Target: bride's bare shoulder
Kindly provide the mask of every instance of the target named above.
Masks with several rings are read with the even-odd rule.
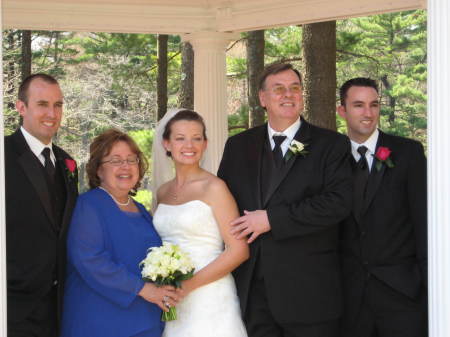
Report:
[[[217,198],[227,197],[231,194],[226,184],[223,180],[212,174],[209,174],[208,179],[206,186],[206,194],[216,199]]]
[[[170,185],[172,182],[172,180],[170,180],[159,187],[157,191],[157,200],[163,200],[166,195],[167,195]]]

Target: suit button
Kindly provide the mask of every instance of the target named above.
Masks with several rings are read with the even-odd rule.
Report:
[[[364,266],[368,266],[369,264],[369,262],[368,261],[364,261],[363,264]]]
[[[58,283],[58,281],[56,280],[53,281],[53,286],[56,286]]]
[[[363,232],[361,232],[360,236],[363,237],[367,234],[366,233],[364,230]]]

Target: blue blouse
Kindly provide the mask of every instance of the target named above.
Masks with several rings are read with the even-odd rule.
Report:
[[[144,285],[140,272],[139,264],[145,257],[148,248],[162,245],[161,240],[154,228],[151,216],[142,205],[135,202],[140,212],[135,214],[121,211],[109,195],[101,189],[93,189],[79,196],[69,229],[67,247],[68,255],[61,337],[80,337],[91,336],[126,337],[149,331],[148,337],[160,337],[163,327],[161,320],[161,311],[157,305],[148,302],[137,295]]]

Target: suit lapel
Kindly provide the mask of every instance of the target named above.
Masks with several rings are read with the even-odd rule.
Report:
[[[67,166],[65,162],[65,157],[63,153],[59,147],[53,145],[53,150],[55,154],[56,159],[56,163],[63,177],[66,194],[66,201],[64,206],[63,219],[62,219],[60,235],[64,235],[63,234],[70,221],[70,217],[71,213],[71,207],[74,203],[74,197],[75,199],[77,194],[75,190],[76,188],[76,181],[69,177],[68,172]]]
[[[381,165],[380,171],[376,169],[376,158],[374,157],[368,182],[366,192],[366,196],[364,202],[363,208],[361,214],[364,214],[367,210],[375,195],[381,183],[386,170],[386,164]],[[375,153],[380,146],[386,146],[386,139],[385,134],[379,131],[379,135],[376,148]]]
[[[67,167],[65,163],[65,159],[62,155],[59,149],[59,148],[54,145],[53,146],[53,150],[55,154],[56,160],[56,164],[58,167],[60,171],[63,176],[65,187],[68,194],[70,190],[71,186],[67,172]]]
[[[249,182],[251,190],[255,192],[254,197],[257,202],[257,209],[262,209],[262,203],[263,205],[261,186],[262,188],[262,178],[261,174],[263,155],[263,151],[265,144],[267,140],[267,124],[264,124],[255,134],[254,141],[250,142],[249,153],[249,158],[254,158],[249,161],[249,169],[251,176]]]
[[[273,182],[271,182],[263,204],[264,209],[267,205],[268,201],[269,201],[273,194],[290,171],[296,161],[301,160],[302,155],[294,155],[287,161],[279,173],[279,174],[274,175],[275,178]],[[294,139],[306,145],[307,145],[311,138],[310,124],[308,123],[302,118],[301,121],[301,125],[299,129],[294,137]]]
[[[53,209],[51,202],[50,194],[42,166],[38,159],[29,148],[20,130],[17,130],[13,136],[19,153],[18,161],[35,190],[52,225],[54,226],[55,224]]]

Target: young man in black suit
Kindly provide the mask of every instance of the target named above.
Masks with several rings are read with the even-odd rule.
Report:
[[[52,143],[52,138],[59,128],[62,115],[63,96],[56,80],[51,76],[44,74],[35,74],[24,80],[20,87],[16,107],[23,119],[23,125],[12,135],[5,137],[6,220],[8,332],[8,337],[56,337],[65,271],[66,247],[66,235],[77,194],[77,173],[75,163],[67,153]]]
[[[343,223],[341,227],[344,295],[344,316],[342,324],[342,337],[427,337],[427,213],[426,160],[423,148],[419,142],[400,137],[389,135],[377,129],[380,115],[380,106],[377,83],[369,78],[355,78],[344,83],[340,90],[341,104],[338,108],[338,114],[346,120],[353,155],[351,159],[354,179],[354,199],[353,212]]]
[[[268,123],[251,129],[228,139],[218,174],[227,184],[236,200],[242,216],[232,222],[230,228],[233,234],[240,238],[246,238],[250,244],[251,257],[234,272],[244,320],[250,337],[289,337],[293,336],[310,337],[330,337],[338,335],[338,319],[341,314],[341,290],[338,251],[338,223],[351,213],[351,170],[349,161],[350,147],[348,139],[340,134],[313,126],[300,117],[303,106],[301,75],[289,64],[277,64],[267,67],[261,76],[259,95],[261,104],[267,111]]]

